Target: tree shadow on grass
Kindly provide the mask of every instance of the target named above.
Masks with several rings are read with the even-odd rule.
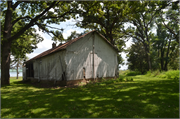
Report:
[[[140,81],[136,80],[133,82],[121,82],[101,83],[88,85],[75,88],[63,88],[57,89],[41,88],[37,88],[28,84],[22,84],[22,82],[14,82],[15,84],[7,87],[3,87],[1,94],[1,108],[2,106],[1,116],[4,118],[68,118],[84,118],[82,117],[97,118],[179,118],[179,84],[170,80],[148,81]]]

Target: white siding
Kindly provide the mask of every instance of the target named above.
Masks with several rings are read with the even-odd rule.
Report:
[[[34,78],[36,78],[42,80],[62,80],[62,72],[63,74],[62,68],[65,72],[66,66],[64,60],[65,51],[60,51],[62,52],[53,53],[55,54],[49,55],[47,56],[42,58],[35,61],[34,61],[33,65],[34,69]],[[62,61],[62,65],[61,67],[61,63]],[[41,60],[41,64],[40,62]]]
[[[95,77],[97,77],[97,73],[99,77],[115,77],[115,75],[117,64],[116,59],[117,61],[117,52],[106,42],[102,39],[102,37],[96,34],[95,37],[95,61],[96,59],[95,63],[96,65],[95,74],[96,74]]]
[[[65,51],[60,51],[56,53],[43,57],[42,58],[35,61],[34,61],[33,65],[34,69],[34,78],[36,78],[42,80],[62,80],[62,75],[64,70],[66,73],[66,79],[69,80],[83,79],[83,68],[85,68],[86,79],[93,78],[93,38],[94,38],[95,51],[94,58],[94,62],[95,68],[94,66],[95,72],[95,79],[98,75],[98,77],[115,77],[115,73],[117,68],[117,52],[101,37],[100,37],[96,32],[94,37],[93,37],[93,33],[90,33],[77,41],[68,46]],[[61,66],[61,61],[62,63],[63,66]],[[41,64],[40,62],[41,59]]]
[[[83,68],[85,68],[86,74],[86,79],[93,78],[93,37],[92,33],[87,35],[84,38],[80,39],[69,46],[67,48],[65,59],[67,66],[66,73],[67,71],[67,79],[70,80],[83,79]],[[95,50],[94,58],[95,72],[95,79],[98,75],[98,77],[115,77],[115,75],[117,64],[117,52],[106,42],[96,33],[94,38]]]
[[[84,38],[80,39],[69,46],[68,46],[66,50],[66,54],[65,59],[67,66],[66,72],[67,80],[70,80],[83,79],[83,67],[85,68],[87,76],[85,77],[92,78],[91,63],[91,55],[90,53],[92,49],[92,34],[88,34],[90,35],[86,35]]]

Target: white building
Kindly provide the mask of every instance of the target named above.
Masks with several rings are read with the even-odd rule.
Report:
[[[96,31],[94,30],[70,41],[58,46],[57,47],[54,43],[52,46],[54,46],[50,49],[25,62],[26,66],[25,70],[23,72],[23,76],[24,74],[23,80],[25,80],[32,79],[30,80],[35,81],[44,82],[45,81],[66,85],[74,84],[80,81],[97,79],[106,78],[114,78],[119,75],[118,74],[118,63],[117,58],[118,50],[106,39],[100,34]]]

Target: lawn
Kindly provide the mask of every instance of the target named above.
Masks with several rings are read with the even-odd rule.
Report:
[[[74,88],[38,88],[31,85],[22,83],[20,79],[11,78],[11,85],[1,87],[1,117],[4,118],[84,118],[136,118],[179,118],[179,82],[174,80],[158,78],[154,77],[149,77],[142,75],[133,76],[133,81],[122,82],[114,80],[115,81],[107,81],[99,83],[82,86]]]

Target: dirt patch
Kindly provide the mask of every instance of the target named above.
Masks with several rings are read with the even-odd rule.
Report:
[[[58,81],[54,82],[53,80],[40,80],[38,83],[38,79],[31,78],[31,79],[23,83],[27,83],[35,87],[40,88],[52,88],[56,89],[63,88],[75,88],[80,86],[84,86],[90,83],[90,84],[92,83],[101,82],[102,80],[102,78],[97,79],[93,80],[95,79],[81,79],[77,80],[65,81]],[[112,79],[112,77],[107,77],[109,78],[104,78],[107,80]]]
[[[63,88],[75,88],[81,86],[79,85],[70,85],[66,86],[58,85],[55,84],[55,85],[44,83],[39,82],[35,82],[33,83],[29,81],[30,82],[21,82],[24,83],[29,84],[35,87],[40,88],[52,88],[56,89]]]

